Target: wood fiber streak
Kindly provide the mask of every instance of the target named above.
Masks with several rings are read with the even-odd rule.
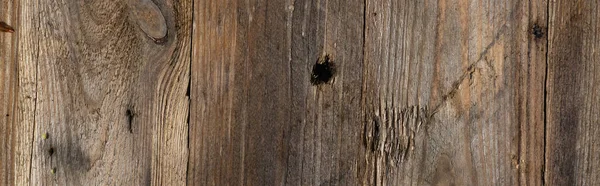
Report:
[[[600,40],[598,36],[600,29],[598,17],[600,5],[599,1],[587,0],[578,1],[553,1],[550,5],[550,18],[548,66],[547,93],[547,135],[545,180],[547,185],[596,185],[600,184],[600,141],[600,105],[600,79],[598,75],[600,71],[599,61],[600,57],[597,51],[600,46]]]
[[[195,1],[192,77],[190,130],[190,159],[187,183],[194,185],[352,185],[359,183],[363,174],[359,173],[364,163],[360,134],[362,125],[360,113],[360,98],[362,74],[363,1],[314,1],[304,0],[270,1],[261,0],[247,1]],[[337,69],[332,82],[318,85],[310,84],[312,67],[323,55],[329,55]]]
[[[127,185],[156,184],[177,185],[186,183],[187,156],[187,136],[188,99],[186,92],[189,82],[191,26],[192,22],[192,8],[190,0],[176,1],[129,0],[125,1],[73,1],[53,0],[45,1],[23,0],[15,7],[19,14],[15,35],[18,41],[18,96],[18,127],[8,129],[16,132],[9,138],[14,146],[13,153],[14,185]],[[150,37],[138,25],[147,25],[156,30],[165,29],[167,34],[161,43]],[[148,15],[163,16],[163,24],[154,24],[156,17],[137,15],[145,10]],[[151,10],[137,4],[153,3],[156,8]]]

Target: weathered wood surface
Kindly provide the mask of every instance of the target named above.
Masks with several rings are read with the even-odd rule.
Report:
[[[363,1],[314,1],[307,0],[295,1],[212,1],[195,1],[195,26],[193,46],[191,103],[190,134],[190,160],[187,183],[201,185],[282,185],[357,184],[363,182],[365,165],[364,150],[360,136],[362,130],[361,99],[363,52]],[[333,83],[314,87],[310,81],[313,66],[317,60],[328,54],[337,65],[337,75]]]
[[[547,88],[548,92],[546,102],[547,113],[546,154],[546,170],[545,175],[548,185],[600,185],[600,75],[600,55],[597,50],[600,45],[599,35],[600,31],[600,1],[557,1],[550,3],[548,57]]]
[[[4,166],[1,178],[9,185],[88,185],[140,185],[155,184],[178,185],[186,182],[187,158],[187,131],[188,99],[186,92],[189,83],[192,13],[191,1],[152,1],[148,0],[110,1],[30,1],[26,0],[12,6],[11,10],[20,13],[11,22],[17,31],[11,35],[2,34],[3,41],[15,38],[18,56],[2,54],[2,59],[8,59],[4,66],[18,63],[18,67],[3,68],[6,85],[18,78],[18,99],[12,108],[10,104],[2,104],[6,111],[16,113],[18,121],[11,120],[3,126],[2,134],[10,133],[8,140],[8,151],[2,150],[2,160],[9,158],[11,165]],[[9,97],[6,101],[15,100],[16,92],[9,89],[3,89]],[[10,49],[10,42],[3,42],[3,50]]]
[[[18,94],[17,55],[16,50],[18,42],[16,35],[0,32],[0,185],[12,185],[15,180],[15,171],[17,159],[15,152],[17,150],[14,145],[18,135],[16,132],[20,130],[17,119],[16,108]],[[11,0],[0,3],[0,21],[6,22],[9,25],[16,25],[18,22],[18,11],[14,11],[19,4],[14,1]]]
[[[368,1],[366,14],[365,72],[363,94],[366,102],[363,108],[368,131],[375,134],[368,137],[371,150],[368,155],[368,183],[375,185],[487,185],[491,183],[499,185],[540,185],[543,156],[543,108],[545,61],[545,36],[534,36],[530,31],[534,27],[546,28],[546,3],[542,1],[525,2],[521,1],[474,1],[444,0],[435,2],[391,1]]]
[[[0,3],[0,19],[15,27],[16,33],[0,33],[0,113],[0,185],[185,185],[559,185],[600,185],[600,115],[597,59],[599,3],[593,0],[563,1],[531,0],[482,1],[466,0],[411,1],[401,0],[328,0],[322,1],[300,0],[272,1],[204,0],[50,1],[8,0]]]

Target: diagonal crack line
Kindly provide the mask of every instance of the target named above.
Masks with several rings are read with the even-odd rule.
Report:
[[[463,73],[458,80],[453,83],[452,88],[450,91],[442,96],[442,101],[433,107],[433,109],[429,115],[427,116],[428,120],[432,118],[439,110],[442,104],[443,105],[449,98],[453,97],[459,88],[460,83],[464,81],[474,70],[476,65],[482,61],[483,57],[489,53],[489,51],[496,43],[505,32],[506,32],[507,28],[506,24],[504,24],[499,30],[496,34],[493,39],[484,49],[479,55],[479,56],[476,61],[472,62]]]

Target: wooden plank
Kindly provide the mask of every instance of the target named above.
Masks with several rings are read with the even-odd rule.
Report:
[[[360,135],[362,128],[361,106],[362,47],[364,2],[358,0],[348,1],[311,1],[307,0],[287,1],[254,0],[250,1],[195,1],[191,102],[190,135],[190,158],[188,176],[188,185],[327,185],[332,184],[351,185],[359,183],[363,176],[364,152]],[[317,85],[311,83],[312,69],[319,60],[324,61],[327,54],[335,67],[334,81]],[[326,82],[327,66],[315,66],[324,68],[315,72],[314,78],[322,78]],[[312,80],[315,84],[321,81]]]
[[[600,145],[600,107],[599,62],[600,56],[597,51],[600,46],[599,31],[600,2],[592,0],[581,0],[577,1],[552,1],[550,8],[549,52],[548,56],[547,107],[546,167],[545,173],[547,185],[600,185]]]
[[[17,34],[5,32],[0,32],[0,185],[12,185],[14,182],[14,163],[17,158],[16,155],[15,143],[16,131],[18,130],[17,111],[18,84],[17,67]],[[4,22],[8,25],[14,27],[18,21],[18,12],[15,11],[18,4],[15,1],[10,0],[0,3],[0,21]]]
[[[546,43],[542,36],[535,36],[532,30],[535,25],[545,32],[546,1],[469,1],[465,0],[415,1],[369,0],[366,5],[365,82],[364,92],[365,140],[369,150],[366,182],[370,185],[508,185],[540,185],[542,179],[543,135],[543,104]]]
[[[542,157],[544,157],[545,141],[545,117],[546,111],[545,98],[545,93],[546,89],[545,84],[547,68],[548,8],[548,1],[544,0],[534,0],[523,4],[524,9],[518,10],[525,14],[520,16],[521,22],[518,33],[513,42],[517,45],[513,46],[519,49],[517,54],[519,55],[516,62],[515,78],[513,80],[517,91],[513,94],[518,98],[515,104],[517,111],[516,118],[519,125],[519,142],[518,149],[519,155],[515,162],[514,156],[510,159],[516,164],[519,175],[518,180],[520,185],[544,185],[544,172],[545,162]],[[504,104],[500,102],[496,104]]]
[[[15,185],[85,185],[108,185],[121,184],[125,185],[156,184],[177,185],[185,183],[185,176],[187,160],[187,132],[188,98],[185,94],[189,84],[191,20],[191,1],[152,1],[148,0],[112,1],[41,1],[25,0],[16,5],[20,13],[17,30],[19,45],[19,106],[20,122],[15,134]]]

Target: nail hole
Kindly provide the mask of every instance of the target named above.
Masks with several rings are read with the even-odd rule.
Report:
[[[319,85],[321,84],[330,82],[335,74],[336,70],[335,69],[335,65],[330,59],[329,55],[325,55],[324,57],[319,58],[319,59],[314,65],[312,71],[311,79],[311,83],[314,85]]]
[[[132,128],[132,126],[133,120],[136,114],[132,111],[132,108],[128,108],[126,111],[126,114],[128,122],[128,129],[129,133],[133,133]]]
[[[52,147],[48,149],[48,152],[49,156],[52,156],[54,153],[55,152],[53,147]]]
[[[536,37],[534,38],[539,39],[543,37],[544,35],[544,29],[537,24],[534,24],[532,30],[532,34]]]

